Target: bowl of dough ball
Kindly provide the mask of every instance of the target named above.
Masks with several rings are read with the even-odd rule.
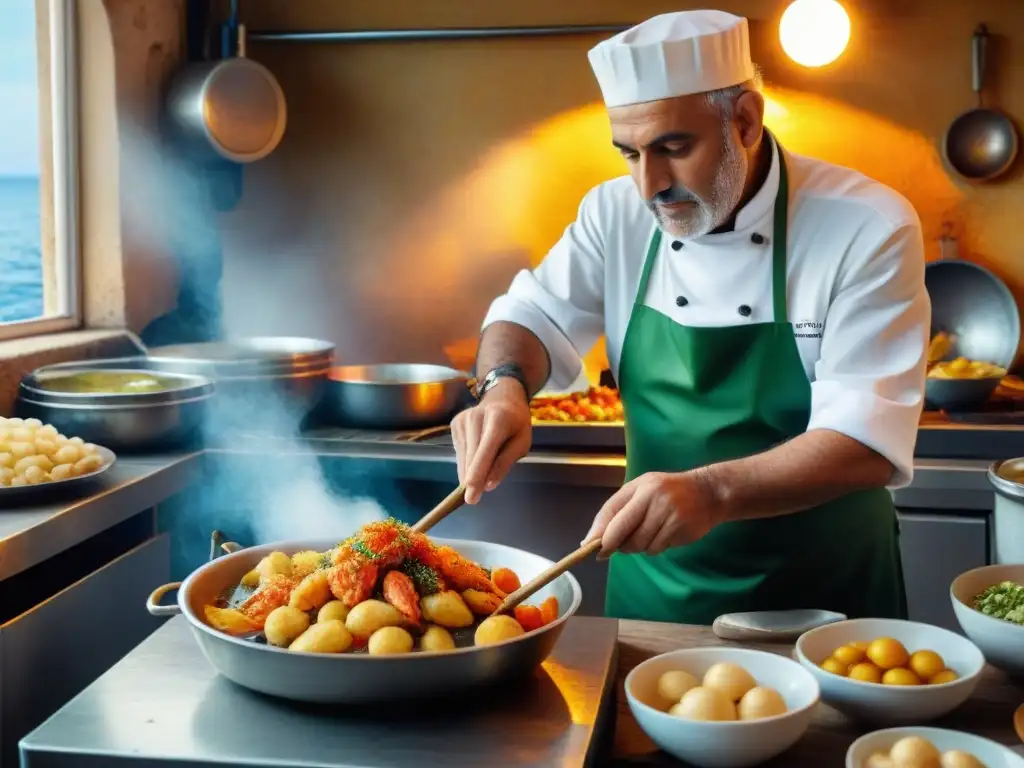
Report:
[[[1024,759],[1002,745],[981,737],[959,731],[924,727],[910,727],[881,730],[866,734],[855,741],[847,751],[846,768],[1024,768]]]
[[[787,750],[805,734],[819,698],[819,687],[812,675],[792,660],[777,654],[741,648],[716,647],[678,650],[653,657],[634,668],[626,677],[625,688],[629,707],[642,730],[664,751],[699,768],[741,768],[758,765]]]
[[[802,666],[813,675],[820,686],[822,700],[854,719],[882,725],[906,725],[934,720],[952,711],[968,700],[979,681],[986,660],[978,647],[965,637],[945,629],[922,623],[891,619],[853,619],[822,626],[804,633],[797,641],[794,655]]]

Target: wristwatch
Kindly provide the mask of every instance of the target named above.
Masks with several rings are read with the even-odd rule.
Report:
[[[515,363],[504,363],[490,370],[480,381],[477,386],[475,395],[477,400],[481,400],[488,390],[495,386],[502,377],[510,377],[516,379],[522,386],[526,397],[529,402],[530,397],[529,388],[524,371]]]

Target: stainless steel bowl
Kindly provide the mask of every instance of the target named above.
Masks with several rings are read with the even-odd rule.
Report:
[[[330,371],[324,402],[328,417],[342,426],[385,430],[414,429],[445,424],[471,402],[467,373],[443,366],[427,364],[382,364],[378,365],[337,367]]]
[[[336,538],[279,542],[241,550],[214,560],[193,572],[183,583],[163,585],[152,593],[146,607],[154,616],[184,614],[206,658],[224,676],[242,686],[261,693],[304,702],[346,704],[414,700],[451,694],[530,674],[547,658],[562,632],[567,619],[578,610],[583,595],[579,584],[569,572],[561,575],[530,600],[537,603],[553,594],[560,603],[560,615],[555,621],[533,632],[491,646],[459,648],[448,652],[418,652],[389,656],[371,656],[365,653],[321,654],[292,651],[229,636],[210,627],[203,618],[203,608],[237,585],[242,576],[273,550],[288,554],[308,550],[325,551],[338,543]],[[545,572],[553,563],[543,557],[502,545],[473,541],[434,539],[437,543],[450,545],[465,556],[487,567],[509,567],[525,582]],[[177,588],[177,605],[159,606],[162,595]]]
[[[140,366],[109,365],[91,361],[76,363],[66,363],[43,367],[28,375],[21,381],[15,407],[16,414],[23,418],[36,418],[57,428],[61,433],[125,452],[169,449],[189,443],[198,438],[206,417],[206,408],[215,392],[215,385],[204,377],[162,372],[160,376],[180,382],[180,388],[156,392],[124,394],[114,393],[71,393],[48,390],[45,385],[47,378],[69,374],[99,371],[134,373],[152,373],[151,369]]]

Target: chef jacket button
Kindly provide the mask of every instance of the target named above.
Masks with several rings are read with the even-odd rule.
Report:
[[[687,298],[683,296],[676,296],[676,305],[680,307],[685,307],[688,303]]]
[[[739,314],[745,317],[749,317],[752,313],[751,307],[747,305],[741,305],[738,309]]]
[[[682,249],[684,245],[682,241],[672,241],[671,247],[674,251],[678,251]]]
[[[767,240],[764,236],[759,233],[754,232],[751,236],[751,240],[754,244],[759,245],[763,244]]]

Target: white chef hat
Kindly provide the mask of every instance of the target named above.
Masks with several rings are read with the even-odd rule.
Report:
[[[600,43],[589,51],[588,56],[607,107],[621,106],[716,90],[736,85],[752,79],[755,73],[750,53],[747,19],[714,9],[670,13],[656,16]]]

